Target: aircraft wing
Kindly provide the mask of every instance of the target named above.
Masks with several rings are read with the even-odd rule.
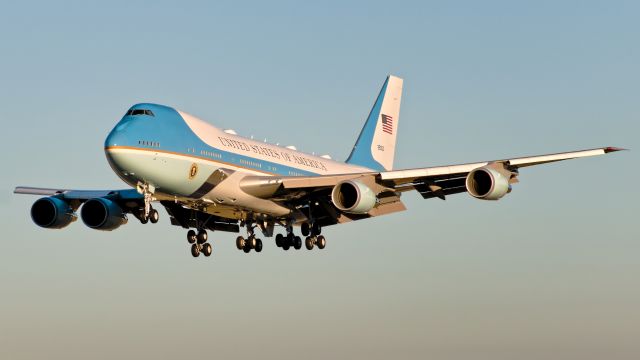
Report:
[[[325,225],[401,211],[405,209],[399,198],[401,192],[416,190],[425,199],[437,197],[444,200],[449,195],[467,191],[465,183],[467,175],[474,169],[487,166],[498,166],[512,174],[510,183],[517,182],[518,168],[571,159],[602,155],[624,149],[612,147],[603,147],[594,149],[488,161],[472,163],[390,171],[317,176],[287,177],[252,176],[242,179],[240,186],[246,192],[256,196],[295,205],[303,205],[311,199],[316,200],[328,197],[332,188],[342,181],[356,179],[366,184],[376,193],[379,199],[379,205],[366,215],[345,214],[320,201],[320,211],[324,217],[333,219],[328,223],[325,218]]]
[[[94,198],[113,196],[128,200],[133,200],[137,199],[144,200],[143,196],[134,189],[112,190],[80,190],[64,189],[48,188],[30,187],[20,186],[15,188],[14,193],[19,194],[37,195],[46,196],[55,196],[57,195],[65,199],[72,200],[78,200],[85,201]]]
[[[62,189],[50,188],[28,187],[20,186],[15,188],[14,193],[21,194],[47,196],[55,196],[68,201],[75,211],[81,204],[90,199],[97,198],[107,198],[119,204],[125,211],[137,214],[144,206],[144,196],[140,194],[134,189],[110,190],[82,190]]]
[[[415,189],[425,198],[439,197],[443,200],[445,195],[466,192],[465,182],[467,174],[475,169],[493,164],[499,164],[509,170],[514,171],[516,176],[519,168],[572,159],[602,155],[625,149],[611,147],[600,148],[532,156],[463,164],[382,172],[378,175],[381,182],[399,191],[403,191]]]

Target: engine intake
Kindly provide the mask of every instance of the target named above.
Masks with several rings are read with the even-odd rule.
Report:
[[[31,217],[34,223],[43,228],[60,229],[65,227],[76,220],[77,217],[70,205],[62,199],[54,197],[46,197],[38,200],[31,206]]]
[[[489,167],[481,167],[470,172],[467,176],[465,183],[468,192],[475,198],[486,200],[498,200],[508,193],[511,189],[509,182],[509,179],[497,170]]]
[[[346,180],[335,185],[332,191],[331,196],[332,202],[339,210],[350,213],[359,214],[364,214],[369,212],[376,204],[377,198],[373,191],[369,187],[357,180]]]
[[[116,229],[127,222],[127,219],[123,211],[117,203],[105,198],[95,198],[89,200],[82,206],[81,213],[81,218],[85,225],[93,229],[108,231]]]

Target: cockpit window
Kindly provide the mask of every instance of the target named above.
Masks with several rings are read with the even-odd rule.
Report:
[[[143,115],[154,116],[153,112],[151,110],[141,109],[130,109],[132,110],[128,110],[125,116],[134,115],[132,116]]]

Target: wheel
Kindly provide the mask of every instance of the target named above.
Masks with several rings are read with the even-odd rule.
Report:
[[[314,223],[311,230],[312,234],[316,236],[321,234],[321,228],[319,224],[318,223]]]
[[[193,230],[189,230],[187,234],[187,237],[188,243],[193,244],[196,240],[196,232]]]
[[[262,240],[258,239],[256,241],[255,251],[259,253],[262,250],[263,246]]]
[[[324,236],[321,235],[317,237],[317,245],[319,249],[324,249],[326,245],[326,240]]]
[[[283,243],[283,238],[285,237],[281,234],[277,234],[275,237],[275,240],[277,247],[282,247]]]
[[[140,219],[140,222],[143,224],[147,224],[149,220],[149,219],[144,217],[143,215]]]
[[[212,253],[212,247],[210,243],[204,243],[202,247],[202,253],[207,257],[209,257]]]
[[[299,236],[295,236],[294,241],[293,247],[297,250],[301,249],[302,245],[302,241],[300,237]]]
[[[255,249],[257,244],[258,239],[254,236],[251,236],[249,239],[249,244],[252,249]]]
[[[312,250],[314,246],[314,241],[313,237],[308,236],[305,240],[305,245],[307,250]]]
[[[292,247],[293,247],[295,242],[295,238],[293,234],[291,233],[290,233],[286,235],[283,240],[283,244],[282,248],[285,250],[287,250]]]
[[[205,243],[208,239],[208,235],[206,231],[207,230],[199,230],[197,236],[197,240],[198,244],[202,244]]]
[[[159,214],[157,210],[156,209],[152,209],[150,212],[149,216],[149,220],[154,224],[158,222],[159,220]]]
[[[245,244],[245,240],[242,236],[238,236],[236,240],[236,245],[238,250],[242,250],[244,248]]]
[[[197,244],[193,244],[191,248],[191,253],[193,257],[198,257],[200,253],[200,249],[198,245]]]
[[[243,250],[245,253],[249,253],[251,249],[251,247],[249,243],[245,243],[245,245],[243,249]]]
[[[301,232],[303,236],[308,236],[310,231],[310,227],[309,223],[306,222],[301,225]]]
[[[282,247],[284,251],[289,250],[293,243],[293,235],[291,234],[287,234],[287,236],[282,238],[284,239],[282,241]]]

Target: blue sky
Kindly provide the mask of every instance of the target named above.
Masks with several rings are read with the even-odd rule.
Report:
[[[0,179],[0,217],[4,231],[0,245],[0,358],[109,358],[126,355],[150,357],[200,356],[286,358],[368,357],[441,358],[637,358],[640,319],[638,202],[639,62],[639,5],[633,1],[343,2],[303,3],[297,2],[30,2],[5,4],[0,15],[0,140],[5,171]],[[158,226],[131,223],[111,233],[91,231],[78,222],[60,232],[38,229],[27,214],[34,198],[10,194],[16,185],[82,188],[120,188],[125,186],[108,167],[102,147],[105,136],[131,104],[150,101],[177,107],[225,128],[340,159],[346,158],[386,75],[390,73],[405,78],[396,163],[398,168],[448,164],[611,145],[626,147],[633,151],[522,170],[516,189],[500,202],[481,202],[462,193],[447,200],[423,200],[414,193],[404,197],[409,212],[327,229],[328,245],[324,251],[284,253],[266,240],[264,253],[247,255],[234,249],[233,234],[213,233],[214,255],[207,260],[190,258],[183,229],[169,226],[165,211]]]

